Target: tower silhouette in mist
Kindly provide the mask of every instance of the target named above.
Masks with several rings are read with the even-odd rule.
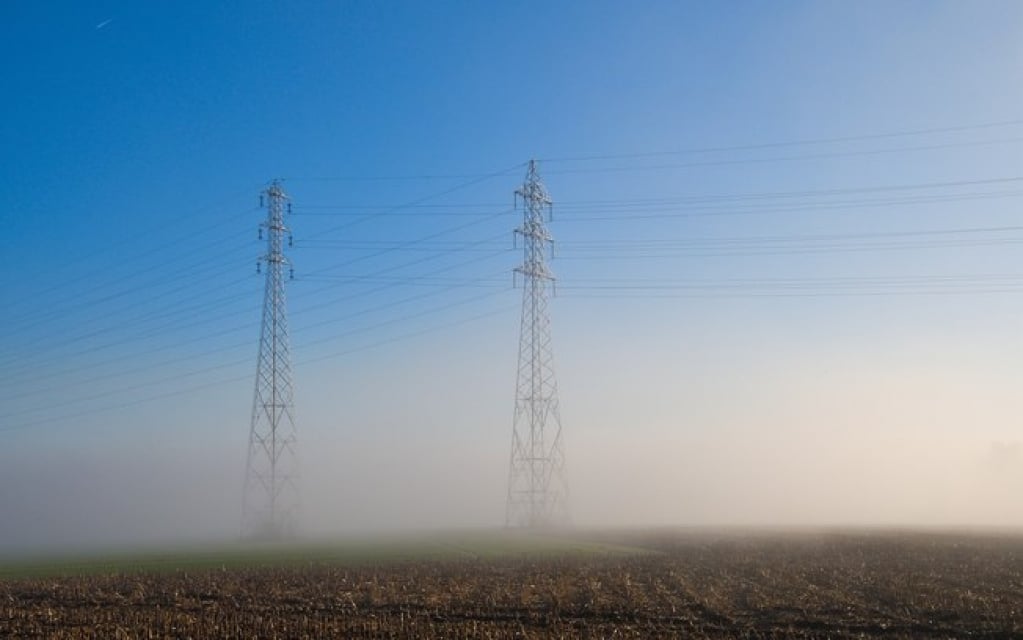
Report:
[[[267,218],[260,226],[260,236],[266,231],[267,251],[257,262],[257,272],[265,265],[266,275],[262,320],[245,479],[243,514],[243,536],[260,538],[277,539],[294,535],[299,499],[297,483],[296,434],[293,413],[293,386],[285,290],[285,269],[292,275],[290,263],[284,255],[285,235],[291,245],[291,237],[284,223],[285,208],[290,212],[290,204],[278,181],[274,181],[264,192],[260,200],[267,208]]]
[[[540,528],[566,524],[568,519],[562,436],[557,385],[554,371],[550,320],[548,307],[554,284],[554,277],[547,265],[547,256],[553,244],[546,225],[552,213],[552,202],[538,174],[536,161],[530,160],[524,184],[515,192],[516,205],[523,203],[523,224],[515,233],[523,239],[523,264],[514,270],[524,280],[516,391],[506,510],[506,526]]]

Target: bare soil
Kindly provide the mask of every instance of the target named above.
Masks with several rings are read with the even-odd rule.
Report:
[[[341,565],[311,561],[303,565],[219,568],[9,579],[0,581],[0,636],[24,638],[514,638],[1023,638],[1023,536],[887,533],[722,534],[662,532],[600,536],[601,541],[643,548],[645,553],[522,554]]]

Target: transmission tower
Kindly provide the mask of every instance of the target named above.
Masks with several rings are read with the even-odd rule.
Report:
[[[556,378],[554,373],[548,305],[555,278],[547,266],[547,253],[553,244],[545,222],[550,218],[552,202],[538,174],[536,162],[530,160],[524,184],[515,193],[516,206],[521,199],[523,206],[523,224],[515,233],[523,239],[524,261],[514,272],[524,280],[516,393],[506,512],[506,527],[545,528],[567,523],[566,485],[564,475],[564,457]]]
[[[261,196],[261,205],[266,204],[267,218],[260,226],[260,238],[266,231],[267,251],[257,262],[257,272],[265,265],[266,273],[264,300],[247,461],[243,513],[243,533],[250,538],[279,539],[294,535],[298,504],[296,444],[296,433],[293,416],[293,387],[285,291],[285,268],[292,274],[290,263],[284,254],[285,236],[290,247],[291,237],[284,223],[285,210],[290,211],[290,204],[278,181],[274,181]]]

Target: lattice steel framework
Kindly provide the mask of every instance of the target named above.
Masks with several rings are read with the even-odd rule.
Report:
[[[554,370],[548,302],[554,286],[554,277],[547,265],[547,257],[553,243],[545,222],[551,217],[552,202],[538,174],[536,161],[530,160],[524,184],[515,193],[516,204],[523,202],[523,224],[515,233],[523,239],[524,261],[515,271],[523,280],[523,295],[516,393],[506,512],[506,527],[546,528],[567,523],[567,489],[564,476],[564,457],[557,385]]]
[[[249,537],[279,539],[294,535],[299,501],[297,482],[296,435],[293,413],[293,386],[285,290],[285,268],[291,276],[290,263],[284,254],[285,236],[291,243],[289,231],[284,223],[285,210],[290,210],[287,197],[277,180],[263,193],[267,214],[266,220],[260,225],[260,237],[266,230],[267,250],[257,263],[257,271],[264,265],[266,270],[265,291],[247,460],[243,514],[243,534]]]

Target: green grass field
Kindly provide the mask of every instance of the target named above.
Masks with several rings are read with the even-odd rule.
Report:
[[[413,537],[392,535],[334,540],[301,541],[276,543],[244,543],[117,552],[40,555],[24,558],[0,558],[0,580],[9,579],[148,572],[196,571],[221,568],[298,567],[309,565],[360,566],[436,560],[482,559],[520,556],[604,555],[646,553],[650,551],[637,547],[585,539],[581,536],[528,533],[496,530],[465,533],[431,534]]]

